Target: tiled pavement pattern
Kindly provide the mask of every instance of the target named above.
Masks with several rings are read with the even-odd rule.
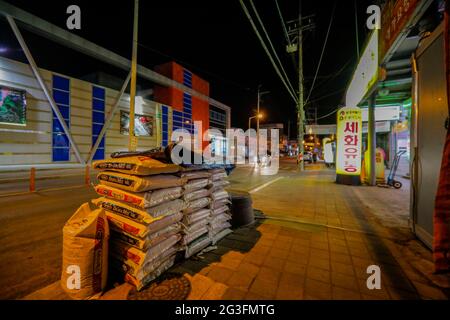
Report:
[[[387,208],[395,201],[395,191],[387,189],[339,186],[333,183],[333,177],[326,173],[308,173],[300,177],[286,178],[253,195],[255,208],[264,208],[264,213],[270,216],[297,219],[304,223],[298,223],[269,219],[259,221],[257,226],[240,229],[219,243],[218,250],[205,254],[201,260],[190,259],[173,270],[190,275],[193,289],[189,299],[346,299],[448,299],[445,293],[412,267],[404,253],[404,241],[414,241],[403,225],[384,225],[378,221],[383,217],[378,216],[359,193],[369,193],[374,201],[374,193],[378,193]],[[367,275],[366,270],[369,265],[379,265],[382,273],[382,290],[369,290],[366,285]]]

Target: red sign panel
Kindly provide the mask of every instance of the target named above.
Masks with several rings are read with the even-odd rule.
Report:
[[[403,29],[414,12],[414,11],[417,6],[422,0],[392,0],[387,2],[383,10],[381,22],[380,56],[380,60],[381,62],[384,56],[389,49],[397,38],[401,31]]]

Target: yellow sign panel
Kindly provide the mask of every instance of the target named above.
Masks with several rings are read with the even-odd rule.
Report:
[[[336,173],[342,175],[352,175],[356,176],[360,175],[361,171],[362,126],[362,116],[361,109],[357,107],[345,107],[338,110],[337,117],[337,138]]]

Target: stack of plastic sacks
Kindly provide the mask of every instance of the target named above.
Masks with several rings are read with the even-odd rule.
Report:
[[[211,244],[211,240],[209,237],[209,232],[208,225],[211,212],[210,208],[209,186],[212,184],[210,179],[211,175],[206,168],[202,170],[188,171],[184,171],[179,174],[182,178],[187,179],[187,182],[184,186],[184,193],[183,198],[186,203],[186,207],[183,212],[184,216],[182,221],[183,229],[182,228],[183,237],[181,242],[185,250],[185,258],[188,258],[199,252]]]
[[[110,265],[117,270],[125,274],[124,279],[140,290],[172,266],[175,261],[176,252],[180,250],[182,212],[185,208],[185,201],[181,199],[186,179],[172,174],[179,172],[180,167],[172,164],[166,164],[146,156],[135,156],[96,161],[92,167],[103,171],[97,175],[100,184],[95,187],[96,192],[103,197],[93,201],[100,207],[105,208],[111,231],[110,242]]]
[[[229,195],[225,188],[230,183],[226,180],[227,174],[223,168],[218,168],[209,170],[211,182],[209,189],[211,201],[210,205],[211,213],[208,226],[209,236],[213,245],[232,232],[230,228],[231,226],[230,222],[231,218],[229,205],[231,204]]]

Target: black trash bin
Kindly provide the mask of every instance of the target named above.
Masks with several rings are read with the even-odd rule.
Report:
[[[248,192],[240,191],[229,191],[231,198],[232,204],[231,208],[232,220],[232,227],[236,228],[248,225],[254,223],[255,219],[252,204],[252,200],[251,196]]]

